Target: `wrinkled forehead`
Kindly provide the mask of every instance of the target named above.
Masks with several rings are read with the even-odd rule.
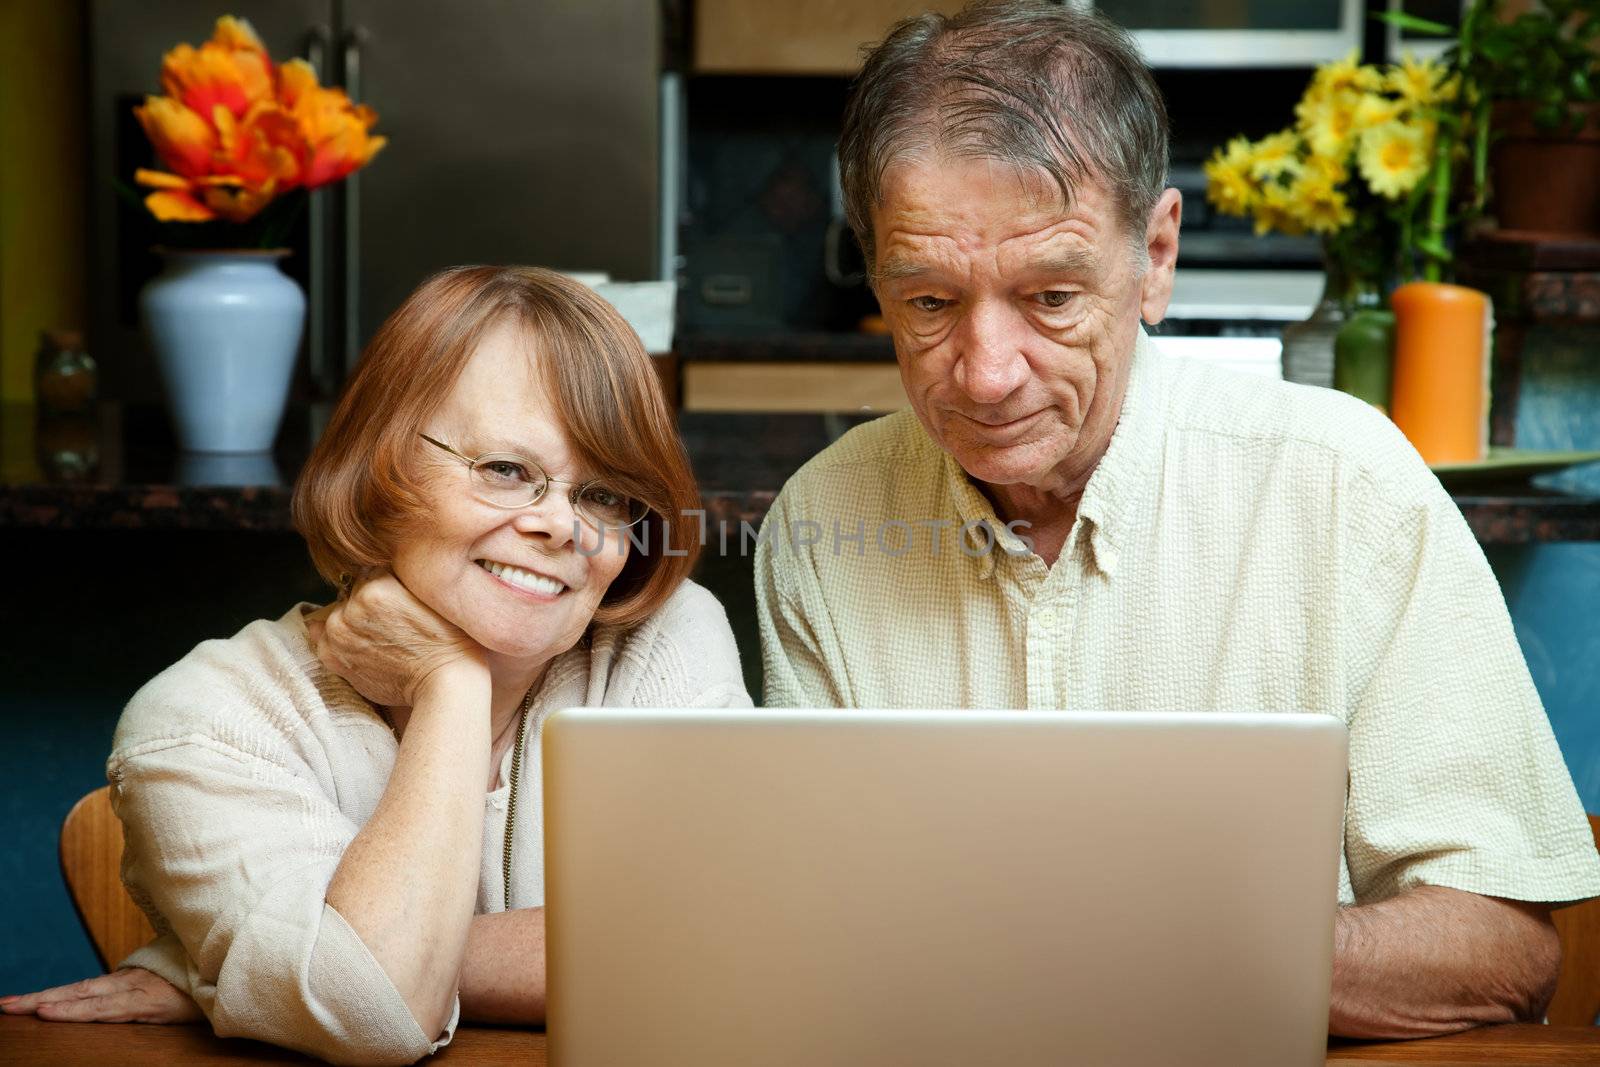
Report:
[[[989,155],[958,151],[948,147],[929,146],[897,154],[880,176],[875,212],[881,217],[886,210],[907,211],[945,210],[967,206],[979,211],[1001,205],[1016,218],[1045,219],[1069,215],[1087,197],[1085,208],[1092,210],[1111,203],[1092,176],[1065,186],[1047,171]],[[950,195],[958,187],[967,199],[957,202]]]
[[[1062,269],[1090,267],[1101,256],[1103,246],[1122,241],[1120,222],[1111,199],[1094,181],[1082,183],[1069,202],[1049,177],[991,159],[954,159],[947,157],[901,159],[885,172],[882,197],[874,212],[875,278],[885,282],[926,268],[930,262],[980,255],[995,259],[998,265],[1049,264]]]

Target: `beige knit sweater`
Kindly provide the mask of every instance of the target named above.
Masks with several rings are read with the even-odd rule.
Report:
[[[193,996],[219,1035],[257,1038],[342,1063],[410,1063],[448,1042],[459,1016],[459,1000],[443,1035],[424,1035],[390,980],[352,928],[323,899],[344,850],[377,807],[399,746],[383,719],[340,678],[325,671],[312,650],[303,619],[315,606],[300,604],[276,621],[254,621],[230,639],[206,641],[135,694],[118,724],[108,768],[113,804],[126,829],[123,879],[154,925],[159,937],[123,962],[154,972]],[[539,735],[547,713],[565,706],[748,706],[737,650],[722,606],[704,588],[686,582],[652,619],[626,632],[599,628],[589,646],[573,649],[554,660],[533,705],[515,828],[511,907],[535,907],[544,902]],[[501,911],[509,751],[501,767],[500,787],[484,797],[484,835],[477,912]]]

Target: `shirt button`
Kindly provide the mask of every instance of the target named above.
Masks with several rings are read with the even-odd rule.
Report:
[[[1039,612],[1036,617],[1037,624],[1045,628],[1053,628],[1057,622],[1058,614],[1055,609],[1048,608]]]

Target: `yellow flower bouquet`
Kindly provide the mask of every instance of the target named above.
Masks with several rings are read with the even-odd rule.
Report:
[[[342,179],[368,163],[386,142],[370,132],[378,118],[371,108],[353,104],[341,88],[320,86],[314,69],[301,58],[276,65],[248,22],[229,16],[218,18],[212,38],[197,47],[180,43],[163,57],[161,79],[164,95],[147,97],[134,111],[164,169],[137,169],[134,180],[151,190],[142,202],[157,221],[249,223],[274,201],[296,190],[311,190]]]
[[[1419,249],[1415,221],[1424,204],[1440,141],[1440,123],[1452,121],[1461,82],[1444,64],[1407,58],[1386,68],[1359,64],[1354,55],[1319,67],[1295,109],[1295,124],[1255,141],[1239,136],[1216,150],[1205,165],[1208,200],[1222,213],[1254,219],[1256,233],[1321,234],[1330,258],[1351,277],[1375,285],[1394,273],[1409,273],[1409,260]]]

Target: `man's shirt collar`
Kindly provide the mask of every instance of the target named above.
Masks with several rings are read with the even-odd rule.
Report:
[[[1160,365],[1163,358],[1140,326],[1119,419],[1106,452],[1091,475],[1078,506],[1078,517],[1087,536],[1095,566],[1109,578],[1114,575],[1122,549],[1132,541],[1132,525],[1140,521],[1139,504],[1152,496],[1151,480],[1156,476],[1162,434],[1165,385]],[[943,453],[943,465],[952,503],[964,529],[959,533],[973,552],[991,546],[975,559],[985,580],[993,574],[997,560],[1011,554],[1027,554],[1027,547],[996,514],[992,505],[952,455]],[[980,527],[987,526],[991,535],[986,538]]]

